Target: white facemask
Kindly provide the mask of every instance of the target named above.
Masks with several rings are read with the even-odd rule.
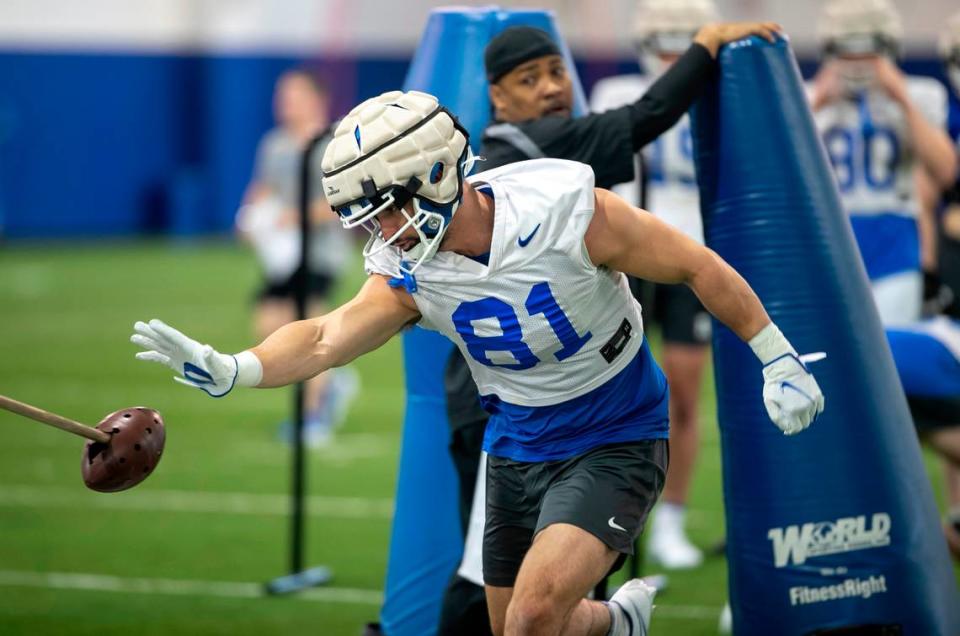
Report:
[[[874,64],[872,60],[846,59],[838,59],[836,62],[838,72],[845,89],[849,92],[857,92],[862,91],[868,88],[874,83],[875,75]]]

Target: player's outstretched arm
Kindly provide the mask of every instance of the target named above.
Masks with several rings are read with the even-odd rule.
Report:
[[[359,356],[380,346],[406,325],[420,318],[412,300],[406,292],[390,288],[384,277],[373,275],[352,300],[324,316],[291,323],[276,331],[257,347],[234,355],[222,354],[209,345],[201,344],[159,320],[137,322],[131,341],[145,350],[135,355],[139,359],[164,364],[176,372],[175,380],[200,389],[215,397],[226,395],[235,386],[277,387],[304,380],[335,366],[346,364]]]
[[[279,329],[250,351],[260,360],[263,366],[263,377],[258,386],[265,387],[282,386],[310,378],[330,368],[345,365],[360,356],[379,347],[406,326],[419,320],[420,315],[410,295],[404,290],[391,288],[384,276],[372,275],[353,299],[323,317],[290,323]]]
[[[686,284],[693,290],[709,312],[749,344],[764,366],[764,401],[771,419],[785,434],[793,434],[807,427],[823,409],[824,399],[819,387],[791,344],[771,321],[759,299],[744,279],[715,253],[651,214],[633,207],[611,192],[597,188],[594,215],[585,237],[585,243],[592,262],[650,281],[671,284]]]

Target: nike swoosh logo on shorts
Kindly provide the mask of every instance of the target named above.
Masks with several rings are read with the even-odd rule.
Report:
[[[608,521],[608,526],[614,529],[619,530],[624,532],[628,531],[623,527],[619,525],[615,522],[615,517],[611,517]]]
[[[520,247],[526,247],[530,242],[539,229],[541,224],[538,223],[537,225],[531,232],[527,237],[518,237],[518,243]]]

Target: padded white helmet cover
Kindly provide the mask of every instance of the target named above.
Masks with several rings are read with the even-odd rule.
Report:
[[[456,169],[467,145],[467,137],[454,123],[452,116],[440,107],[435,96],[415,91],[391,91],[370,99],[355,107],[339,124],[323,156],[324,191],[329,204],[336,209],[347,203],[364,198],[363,181],[371,179],[379,192],[390,186],[405,185],[412,176],[423,182],[415,194],[438,206],[455,202],[460,195],[462,174]],[[433,168],[439,162],[444,166],[438,176]],[[436,181],[431,180],[431,171]]]
[[[466,131],[434,97],[425,93],[392,91],[366,101],[354,108],[339,124],[325,152],[322,163],[324,192],[331,206],[340,216],[344,227],[364,226],[372,235],[364,250],[364,256],[370,256],[393,245],[412,227],[419,238],[417,244],[404,252],[400,268],[410,274],[436,253],[462,198],[463,179],[473,164]],[[389,239],[383,236],[377,215],[395,206],[407,220]]]

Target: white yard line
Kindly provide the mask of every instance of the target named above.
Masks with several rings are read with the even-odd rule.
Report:
[[[0,570],[0,586],[107,592],[219,597],[224,598],[264,598],[263,583],[123,577],[86,573],[39,572]],[[382,592],[378,590],[331,587],[315,587],[288,596],[294,600],[343,604],[357,604],[379,606],[383,601]],[[719,607],[658,604],[653,615],[653,620],[718,620],[720,613]]]
[[[68,508],[146,511],[285,516],[289,514],[290,500],[289,495],[192,491],[160,490],[140,490],[123,493],[100,494],[87,491],[79,485],[74,489],[17,485],[5,485],[0,491],[0,506],[31,508]],[[306,500],[306,511],[310,516],[359,519],[388,519],[392,517],[394,504],[392,499],[372,499],[349,497],[309,496]]]
[[[128,493],[101,494],[89,492],[79,487],[72,489],[18,485],[5,485],[0,491],[0,507],[29,508],[47,508],[108,509],[113,510],[285,516],[289,514],[289,497],[285,495],[244,493],[224,493],[204,491],[140,490]],[[5,586],[181,595],[202,595],[235,598],[254,598],[264,596],[261,583],[166,579],[128,578],[85,573],[36,572],[0,570],[0,586]],[[393,512],[394,500],[344,497],[311,496],[307,498],[307,511],[310,516],[359,519],[391,519]],[[306,590],[291,597],[301,600],[322,602],[378,605],[382,603],[382,591],[351,588],[319,587]],[[712,621],[719,620],[720,608],[706,606],[678,605],[658,603],[654,619]]]
[[[262,583],[246,582],[233,582],[152,578],[131,578],[85,573],[35,572],[0,570],[0,586],[111,592],[199,596],[211,596],[229,598],[252,598],[265,597]],[[379,605],[383,602],[381,591],[352,588],[317,587],[289,596],[293,599],[308,601],[350,604]]]

